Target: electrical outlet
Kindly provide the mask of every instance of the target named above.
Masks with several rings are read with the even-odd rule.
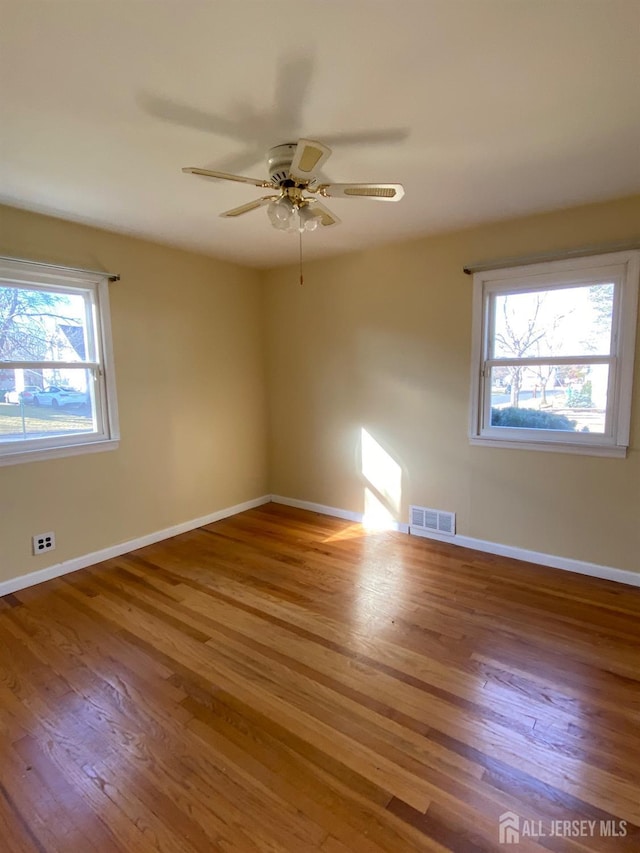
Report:
[[[39,534],[32,536],[33,550],[33,554],[35,555],[55,549],[55,536],[54,532],[49,532],[47,533]]]

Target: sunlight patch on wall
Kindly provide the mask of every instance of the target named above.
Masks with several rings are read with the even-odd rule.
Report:
[[[393,529],[398,519],[401,505],[402,477],[401,466],[371,435],[366,429],[361,428],[361,472],[366,483],[364,491],[364,512],[363,525],[369,529]]]
[[[371,489],[365,487],[364,492],[364,504],[363,527],[368,530],[389,530],[394,529],[396,520],[393,514],[385,505],[374,493]]]

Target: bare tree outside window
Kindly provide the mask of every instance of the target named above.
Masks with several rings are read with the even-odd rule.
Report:
[[[36,290],[29,290],[21,288],[0,287],[0,361],[34,361],[49,358],[55,348],[58,323],[78,323],[77,310],[73,311],[70,297]]]
[[[559,355],[562,349],[562,341],[557,333],[562,323],[571,311],[556,312],[550,316],[544,310],[547,297],[547,292],[533,294],[526,294],[528,301],[526,313],[523,312],[522,295],[509,294],[499,299],[501,314],[500,323],[496,322],[495,347],[495,357],[518,358],[550,356]],[[502,369],[508,372],[510,391],[510,406],[519,407],[524,371],[529,370],[537,379],[542,397],[542,406],[547,404],[546,393],[548,384],[554,373],[554,366],[548,365],[525,368],[519,365],[510,365]]]

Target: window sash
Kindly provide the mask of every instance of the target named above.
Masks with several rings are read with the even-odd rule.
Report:
[[[20,452],[43,450],[65,446],[72,446],[106,440],[110,438],[106,414],[106,400],[97,371],[91,371],[92,390],[87,389],[92,401],[91,414],[93,418],[93,429],[75,433],[60,432],[45,436],[6,439],[0,436],[0,458],[10,456]],[[91,369],[85,364],[75,363],[70,366],[74,369],[85,371]],[[37,411],[41,413],[47,411],[48,407]],[[35,417],[35,411],[28,416]],[[59,363],[53,363],[59,368]]]
[[[46,438],[42,437],[27,439],[0,442],[0,458],[13,456],[20,453],[28,453],[46,450],[51,450],[69,446],[71,447],[84,444],[93,444],[110,438],[103,429],[71,434],[58,433]]]
[[[560,290],[572,289],[578,286],[587,286],[613,284],[614,288],[612,309],[611,332],[609,343],[609,354],[615,355],[620,337],[620,325],[621,305],[624,277],[619,266],[609,268],[607,275],[598,274],[590,276],[582,276],[578,279],[571,277],[571,281],[559,282],[551,280],[546,284],[533,287],[525,281],[518,284],[510,282],[486,282],[483,288],[484,309],[483,318],[483,359],[486,361],[491,359],[492,344],[495,340],[496,328],[496,297],[502,296],[545,293]],[[583,351],[566,357],[577,363],[577,359],[595,357]],[[495,356],[493,358],[504,363],[504,358]]]
[[[616,355],[600,356],[557,356],[527,357],[500,358],[486,359],[483,363],[483,370],[487,371],[494,367],[503,367],[520,366],[524,367],[542,365],[566,365],[583,364],[587,365],[604,364],[610,364],[616,360]]]
[[[513,359],[508,362],[492,360],[486,362],[481,376],[482,418],[480,428],[482,436],[487,437],[505,438],[509,436],[512,440],[549,441],[564,443],[576,443],[576,439],[583,444],[615,444],[617,402],[616,398],[618,358],[601,356],[588,359],[563,358],[547,359]],[[599,433],[586,433],[559,430],[531,429],[500,426],[492,426],[491,421],[491,366],[505,367],[512,366],[521,367],[541,365],[550,366],[566,364],[608,365],[607,396],[607,405],[605,411],[605,424],[604,431]]]
[[[84,369],[96,371],[100,371],[101,367],[100,363],[95,361],[75,361],[71,362],[46,360],[37,360],[35,361],[0,361],[0,369],[5,369],[9,370],[18,369],[49,370],[72,369]]]
[[[97,291],[98,287],[97,283],[92,283],[79,286],[73,286],[57,283],[45,284],[31,281],[16,280],[0,272],[0,288],[17,289],[72,296],[81,296],[84,303],[84,313],[82,329],[86,337],[86,344],[87,356],[84,360],[79,358],[74,364],[95,363],[101,350],[100,343],[100,335],[96,319],[96,304],[98,297]],[[2,366],[6,365],[10,369],[19,365],[17,360],[9,360],[0,362]],[[57,361],[54,359],[48,359],[45,361]]]

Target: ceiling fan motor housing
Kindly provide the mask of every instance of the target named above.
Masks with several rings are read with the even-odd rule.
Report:
[[[275,184],[279,185],[290,179],[290,167],[297,147],[297,143],[286,143],[274,147],[269,150],[267,158],[268,169],[270,178]]]

